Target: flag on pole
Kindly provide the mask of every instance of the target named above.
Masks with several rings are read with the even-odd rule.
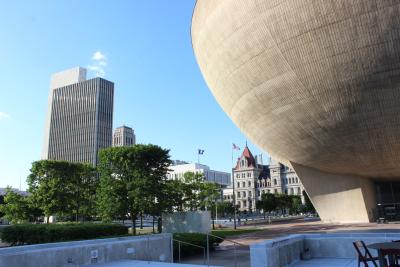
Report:
[[[204,151],[203,149],[198,149],[198,155],[203,155]]]
[[[239,148],[236,144],[233,143],[233,145],[232,149],[235,150],[240,150],[240,146]]]

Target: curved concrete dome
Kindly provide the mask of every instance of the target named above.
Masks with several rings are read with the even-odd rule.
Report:
[[[377,178],[400,176],[400,1],[358,0],[321,1],[316,0],[198,0],[194,11],[191,30],[193,47],[199,66],[210,89],[223,109],[243,132],[255,143],[279,159],[332,173],[359,175]]]

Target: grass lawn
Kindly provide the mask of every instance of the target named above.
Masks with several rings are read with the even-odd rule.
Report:
[[[260,229],[253,228],[247,229],[239,229],[235,230],[231,228],[226,229],[212,230],[211,234],[218,236],[222,238],[227,238],[225,237],[233,236],[250,233],[259,231],[263,231]]]

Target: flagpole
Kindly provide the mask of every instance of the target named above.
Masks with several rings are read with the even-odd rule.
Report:
[[[233,195],[233,199],[234,215],[234,228],[236,231],[237,226],[236,225],[236,213],[237,215],[236,208],[236,199],[235,188],[234,171],[233,173],[234,168],[233,151],[234,150],[232,146],[231,150],[232,148],[232,154],[231,152],[232,158],[232,171],[231,169],[232,177],[232,181]]]

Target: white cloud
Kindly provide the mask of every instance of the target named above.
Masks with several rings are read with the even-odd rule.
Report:
[[[92,59],[92,60],[99,61],[105,61],[107,60],[106,56],[102,53],[100,52],[102,51],[97,51],[93,54]]]
[[[88,70],[93,72],[96,77],[104,77],[106,73],[105,70],[106,65],[107,67],[107,58],[102,52],[98,50],[92,56],[92,64],[88,65],[87,68]]]
[[[8,114],[4,112],[0,112],[0,120],[3,119],[9,118],[10,117],[9,114]]]

